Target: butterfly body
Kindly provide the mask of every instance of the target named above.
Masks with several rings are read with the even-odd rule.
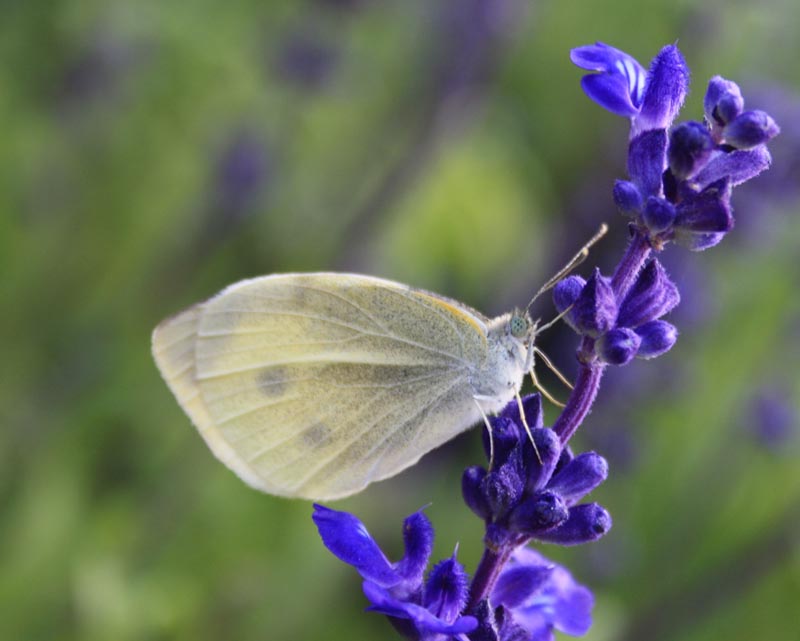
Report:
[[[212,298],[162,322],[153,333],[153,353],[161,374],[216,456],[253,487],[276,495],[325,500],[351,495],[372,482],[396,474],[430,451],[482,419],[482,413],[493,414],[515,397],[532,362],[534,325],[517,312],[491,320],[459,302],[384,279],[352,274],[314,273],[264,276],[234,284]]]

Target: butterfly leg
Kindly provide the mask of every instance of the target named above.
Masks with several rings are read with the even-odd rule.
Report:
[[[547,356],[543,351],[536,347],[532,348],[536,354],[540,357],[545,364],[559,379],[565,386],[571,390],[573,389],[573,385],[569,381],[557,368]]]
[[[555,399],[541,384],[538,380],[533,369],[530,369],[530,374],[533,385],[552,403],[557,406],[562,408],[566,405]]]
[[[483,419],[488,433],[489,439],[489,450],[490,450],[488,471],[491,471],[493,466],[494,454],[494,448],[492,427],[488,418],[484,412],[480,404],[476,398],[473,399]]]
[[[525,415],[521,397],[517,390],[516,397],[521,419],[525,429],[530,441],[533,446],[535,453],[540,464],[542,464],[542,460],[530,428],[527,422]]]

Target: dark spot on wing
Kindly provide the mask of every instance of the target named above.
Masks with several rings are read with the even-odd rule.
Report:
[[[268,367],[257,374],[256,379],[256,383],[259,389],[265,396],[272,397],[277,397],[283,395],[288,387],[287,374],[286,368],[278,366],[279,367]]]
[[[330,443],[332,434],[331,429],[322,423],[318,423],[313,425],[304,431],[301,436],[304,444],[308,447],[314,449],[324,447]]]

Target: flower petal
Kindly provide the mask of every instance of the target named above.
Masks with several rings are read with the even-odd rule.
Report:
[[[668,322],[661,320],[656,320],[645,324],[635,330],[642,340],[638,351],[636,355],[637,358],[646,359],[654,358],[668,351],[675,344],[678,334],[677,328]]]
[[[405,518],[403,528],[403,534],[405,549],[404,557],[396,565],[397,571],[409,585],[417,586],[421,583],[433,548],[434,530],[430,521],[421,510]]]
[[[689,121],[678,125],[672,129],[669,136],[668,161],[673,175],[680,179],[685,179],[694,174],[705,165],[714,147],[714,141],[707,127],[699,122]]]
[[[509,527],[512,531],[521,533],[527,536],[538,538],[539,534],[555,528],[566,521],[569,516],[569,510],[563,499],[559,495],[549,491],[543,491],[526,498],[513,508],[509,517]]]
[[[536,539],[542,541],[566,546],[582,544],[591,541],[597,540],[603,536],[610,530],[612,523],[610,514],[597,503],[578,505],[569,509],[568,519],[556,527],[536,534]]]
[[[440,619],[448,623],[454,622],[466,604],[468,593],[468,577],[462,565],[457,561],[455,553],[452,557],[439,562],[431,571],[425,585],[424,600],[424,607]]]
[[[626,327],[615,327],[600,337],[596,345],[596,352],[601,359],[608,364],[620,366],[629,363],[637,353],[642,339],[631,329]]]
[[[574,306],[568,314],[573,324],[581,334],[596,337],[613,327],[617,314],[616,300],[609,280],[600,274],[599,269],[595,269],[595,271],[575,301]]]
[[[423,607],[419,605],[402,601],[392,596],[388,590],[370,581],[364,581],[362,588],[365,595],[372,604],[367,610],[382,613],[392,617],[404,619],[410,619],[421,634],[429,633],[454,635],[459,634],[466,634],[474,630],[478,626],[477,618],[470,616],[458,617],[454,622],[448,623],[440,619]]]
[[[765,143],[780,133],[780,129],[776,122],[765,112],[760,110],[744,111],[725,127],[723,134],[725,142],[739,149],[749,149]]]
[[[575,303],[586,284],[586,280],[577,275],[572,275],[558,282],[553,290],[553,301],[555,306],[559,313],[562,313]],[[564,316],[564,321],[574,330],[578,333],[578,329],[574,324],[570,313]]]
[[[642,209],[643,201],[641,194],[635,184],[628,181],[616,180],[613,192],[614,202],[623,214],[628,215],[634,215]]]
[[[629,175],[643,196],[660,196],[662,191],[662,175],[666,166],[667,134],[666,129],[653,129],[644,132],[632,138],[629,144],[627,167]]]
[[[666,45],[657,55],[651,63],[642,100],[640,113],[634,120],[631,132],[631,139],[643,131],[669,128],[681,108],[688,91],[689,81],[689,69],[679,49],[673,45]]]
[[[591,626],[591,612],[593,605],[593,596],[589,590],[576,582],[566,569],[550,561],[537,552],[529,548],[521,548],[516,551],[511,561],[499,579],[492,596],[493,602],[502,604],[511,609],[514,622],[523,626],[528,630],[531,639],[551,639],[553,627],[565,633],[577,636],[585,634]],[[549,569],[547,579],[531,590],[526,590],[528,586],[513,573],[522,572],[521,568],[530,568],[534,573],[544,566]],[[520,601],[520,597],[527,592],[527,597]]]
[[[509,608],[515,608],[521,605],[535,593],[540,590],[551,577],[555,566],[551,563],[543,560],[541,564],[519,564],[509,565],[500,575],[493,589],[491,597],[491,603],[496,606],[503,605]]]
[[[364,578],[386,587],[397,585],[404,579],[382,552],[361,521],[351,514],[331,509],[315,503],[313,518],[325,546],[341,560],[355,567]]]
[[[676,214],[676,210],[673,204],[666,199],[650,196],[647,200],[646,205],[642,214],[642,220],[650,231],[657,234],[667,230],[673,224]]]
[[[608,463],[603,457],[594,452],[585,452],[578,455],[567,464],[553,478],[547,487],[552,491],[557,493],[570,505],[583,497],[604,482],[608,475]]]
[[[557,566],[553,574],[551,584],[556,597],[556,602],[553,608],[554,612],[553,622],[557,630],[569,635],[578,636],[586,634],[591,626],[592,620],[591,613],[594,602],[593,596],[590,590],[576,583],[570,573],[562,567]]]
[[[524,460],[527,470],[527,480],[526,487],[529,492],[535,492],[542,489],[550,479],[561,455],[562,448],[560,438],[552,429],[544,428],[533,428],[530,433],[536,445],[536,451],[532,446],[530,438],[523,444]]]
[[[700,189],[704,189],[710,185],[724,178],[729,178],[732,186],[736,186],[753,178],[771,166],[772,158],[766,147],[762,145],[748,150],[736,150],[729,153],[720,152],[713,155],[708,163],[693,179]]]
[[[661,263],[656,259],[652,259],[643,268],[620,307],[617,325],[633,328],[660,317],[673,309],[680,301],[680,295],[677,287],[668,276]]]
[[[581,87],[589,98],[607,110],[617,115],[625,117],[633,117],[639,112],[638,108],[633,104],[626,79],[618,75],[596,74],[591,74],[581,77]]]
[[[465,502],[470,509],[481,519],[488,519],[491,515],[491,509],[482,490],[487,471],[483,467],[475,465],[467,468],[462,475],[462,495]]]
[[[646,71],[632,56],[620,50],[598,41],[595,45],[589,45],[576,48],[570,52],[570,60],[579,67],[601,73],[582,77],[581,84],[588,96],[600,105],[616,114],[624,116],[634,116],[639,110],[643,96],[646,79]]]
[[[482,481],[481,488],[486,502],[495,518],[501,517],[514,505],[518,502],[525,488],[526,479],[522,456],[522,447],[518,446],[512,450],[506,461],[499,465],[495,465]]]
[[[721,127],[736,118],[743,111],[744,101],[740,89],[736,83],[725,79],[720,76],[714,76],[710,81],[704,99],[704,111],[709,122]]]
[[[492,446],[494,450],[494,463],[497,465],[503,464],[508,458],[512,451],[520,444],[522,425],[511,419],[501,414],[502,415],[491,417],[489,420],[492,428],[490,437],[488,430],[484,428],[482,431],[482,440],[486,456],[490,458]],[[516,404],[513,400],[509,405]]]

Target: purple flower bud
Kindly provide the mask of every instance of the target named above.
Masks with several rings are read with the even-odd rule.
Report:
[[[685,179],[696,173],[707,161],[714,147],[714,142],[706,126],[698,122],[691,121],[679,124],[671,131],[668,152],[668,163],[673,174],[679,179]]]
[[[532,429],[539,429],[543,427],[543,411],[541,399],[541,395],[537,393],[526,395],[522,400],[522,405],[528,427]],[[519,405],[515,402],[510,402],[499,415],[514,422],[518,428],[520,434],[524,430],[519,411]]]
[[[599,356],[604,362],[614,365],[624,365],[630,362],[635,356],[641,341],[640,337],[631,329],[624,327],[618,327],[609,331],[598,339],[596,349]]]
[[[659,233],[668,229],[674,221],[676,216],[676,210],[673,204],[662,198],[658,198],[650,195],[641,218],[650,231],[654,233]]]
[[[512,510],[509,519],[509,526],[511,530],[530,536],[538,536],[539,533],[557,526],[566,521],[569,515],[568,507],[559,495],[548,491],[544,491],[533,495],[523,501]]]
[[[644,90],[646,73],[643,67],[631,56],[615,48],[600,42],[595,44],[579,47],[570,51],[570,59],[577,67],[601,73],[585,75],[581,80],[581,85],[585,93],[596,103],[615,114],[628,117],[635,116],[639,111]]]
[[[560,495],[568,505],[572,505],[605,481],[608,475],[608,463],[603,457],[594,452],[585,452],[580,454],[571,461],[554,477],[548,485],[548,489]]]
[[[622,303],[617,321],[619,325],[626,327],[636,327],[667,313],[677,306],[680,301],[680,295],[676,285],[670,279],[660,262],[656,259],[652,259],[645,265]]]
[[[537,457],[528,438],[525,444],[525,458],[528,469],[527,489],[532,492],[542,489],[550,480],[561,453],[561,446],[560,439],[552,429],[532,429],[531,433],[536,444]]]
[[[521,439],[520,428],[516,422],[505,416],[500,415],[489,419],[492,426],[491,443],[494,448],[494,463],[496,466],[504,464],[513,450],[519,445]],[[490,437],[487,429],[482,430],[482,440],[485,454],[487,458],[491,456]]]
[[[640,192],[634,183],[628,181],[616,180],[613,192],[613,197],[615,203],[622,213],[629,216],[633,216],[639,212],[643,205],[643,200]]]
[[[749,149],[765,143],[780,133],[780,129],[776,122],[764,111],[753,110],[743,112],[726,126],[723,132],[725,142],[738,149]]]
[[[601,275],[597,268],[585,286],[576,300],[572,309],[568,314],[573,325],[580,334],[596,337],[608,331],[614,324],[617,314],[616,300],[609,280]]]
[[[646,359],[654,358],[668,351],[676,342],[678,333],[676,327],[666,321],[658,320],[654,320],[639,327],[635,330],[642,340],[638,351],[636,355],[637,358]]]
[[[705,249],[717,243],[721,238],[720,234],[726,233],[732,229],[734,222],[730,202],[731,185],[726,178],[711,185],[698,194],[687,198],[679,205],[674,227],[675,233],[675,242],[695,251]]]
[[[629,145],[627,167],[629,175],[644,196],[660,196],[662,191],[662,175],[666,166],[667,133],[665,129],[656,129],[646,131],[632,139]]]
[[[481,485],[481,489],[492,514],[496,516],[502,516],[514,505],[520,500],[525,486],[524,468],[522,462],[521,448],[515,448],[511,453],[506,462],[501,465],[495,465],[494,469],[488,472]]]
[[[651,62],[646,84],[640,112],[634,119],[631,134],[632,138],[642,132],[655,129],[667,129],[672,123],[683,104],[689,85],[689,70],[681,53],[675,45],[666,45]]]
[[[462,476],[462,495],[466,504],[476,515],[482,519],[488,519],[491,515],[491,510],[487,502],[482,489],[484,480],[487,474],[486,470],[483,467],[475,465],[467,468]]]
[[[744,101],[740,89],[736,83],[725,79],[720,76],[715,76],[710,80],[704,100],[704,109],[706,117],[709,121],[721,127],[736,118],[743,111]]]
[[[786,447],[792,445],[792,441],[797,439],[800,423],[792,397],[786,390],[763,388],[753,400],[747,427],[751,434],[758,439],[759,444],[776,453],[793,452]]]
[[[291,35],[282,43],[275,62],[275,68],[278,74],[286,81],[301,88],[310,90],[322,88],[329,80],[338,61],[338,54],[333,47],[323,42],[316,34],[308,33],[296,33]]]
[[[599,539],[609,531],[612,525],[611,515],[601,506],[595,503],[577,505],[570,509],[568,519],[551,530],[537,534],[536,538],[541,541],[567,546],[585,543]]]
[[[563,313],[568,308],[575,303],[578,297],[585,286],[587,282],[581,277],[576,275],[572,275],[558,282],[554,288],[553,293],[553,298],[554,304],[559,313]],[[569,323],[570,319],[566,316],[565,320]]]
[[[431,571],[425,585],[423,606],[432,614],[439,619],[449,623],[456,621],[467,600],[468,590],[468,578],[463,566],[456,560],[455,553],[451,558],[443,560],[434,566]]]
[[[719,152],[714,153],[706,166],[694,177],[693,181],[701,189],[725,178],[730,180],[731,186],[735,186],[747,181],[769,168],[772,161],[771,155],[765,146],[758,146],[749,150],[736,150],[729,153]]]

